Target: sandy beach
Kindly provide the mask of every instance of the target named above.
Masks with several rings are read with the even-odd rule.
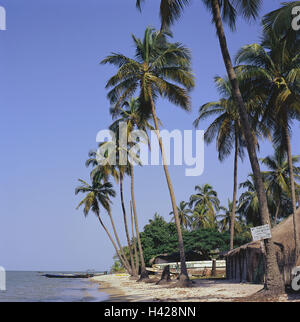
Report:
[[[154,283],[138,283],[134,280],[131,280],[129,276],[111,275],[107,275],[91,278],[91,281],[99,283],[99,291],[107,293],[110,297],[109,302],[233,302],[231,301],[240,302],[247,301],[247,297],[252,296],[263,288],[263,285],[244,284],[234,283],[224,280],[194,280],[194,287],[190,288],[176,288],[172,287],[172,283],[166,286],[159,286]],[[300,295],[284,295],[275,300],[281,302],[294,301],[300,301]],[[152,280],[157,279],[157,277],[151,277]]]

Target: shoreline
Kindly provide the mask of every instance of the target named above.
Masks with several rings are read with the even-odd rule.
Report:
[[[90,278],[90,281],[94,283],[98,283],[98,290],[103,293],[109,296],[109,298],[102,302],[153,302],[150,296],[144,296],[136,294],[132,294],[129,289],[124,287],[123,284],[125,282],[138,284],[135,280],[130,280],[130,276],[125,274],[117,275],[112,274],[110,275],[97,276]]]
[[[190,288],[174,288],[173,283],[159,286],[155,284],[156,277],[151,277],[152,283],[138,283],[134,280],[130,280],[129,275],[105,275],[91,278],[90,280],[95,283],[98,283],[99,291],[108,295],[109,299],[102,302],[244,302],[251,301],[251,297],[263,288],[264,285],[235,283],[227,280],[217,281],[219,280],[194,280],[195,284]],[[276,299],[269,299],[269,301],[283,302],[296,301],[300,301],[300,297],[293,298],[289,295],[283,295]]]

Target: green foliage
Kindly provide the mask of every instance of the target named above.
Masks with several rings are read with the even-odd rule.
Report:
[[[257,18],[262,2],[262,0],[223,0],[219,2],[220,8],[224,22],[233,30],[235,29],[236,25],[237,16],[239,15],[248,20]],[[161,0],[160,5],[160,14],[162,29],[167,29],[179,19],[184,11],[186,6],[190,5],[191,0]],[[212,0],[201,0],[210,13],[212,14]],[[146,0],[137,0],[136,5],[139,10],[141,10],[141,4]]]
[[[155,213],[154,219],[150,220],[148,224],[144,227],[144,231],[140,233],[141,240],[143,248],[144,256],[146,264],[149,263],[150,259],[157,255],[166,253],[170,253],[178,251],[178,242],[176,226],[174,223],[167,223],[162,217]]]
[[[156,214],[152,220],[144,227],[144,230],[141,234],[141,238],[146,264],[150,266],[149,261],[154,257],[161,254],[178,252],[178,244],[176,227],[174,223],[169,223],[164,220],[164,218]],[[211,257],[211,252],[218,250],[221,252],[229,250],[229,244],[230,236],[228,232],[222,233],[215,229],[200,229],[192,231],[183,230],[183,236],[186,252],[193,251],[198,251],[205,255],[209,260]],[[250,236],[244,233],[245,234],[237,234],[234,241],[236,247],[240,246],[250,241]]]
[[[122,265],[118,260],[116,260],[110,270],[112,274],[113,273],[125,273],[126,271],[124,267]]]

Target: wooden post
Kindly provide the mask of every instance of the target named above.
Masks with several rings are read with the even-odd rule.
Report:
[[[159,281],[155,284],[159,285],[163,285],[168,283],[171,282],[170,271],[170,265],[166,265],[162,273],[160,281]]]
[[[212,267],[211,276],[214,277],[217,275],[216,268],[216,261],[214,258],[212,262]]]

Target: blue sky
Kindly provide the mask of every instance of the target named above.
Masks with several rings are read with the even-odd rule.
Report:
[[[113,248],[93,215],[86,219],[75,208],[80,199],[73,194],[79,178],[88,179],[89,172],[84,165],[89,150],[96,147],[96,133],[110,125],[109,104],[106,98],[105,82],[115,71],[111,66],[99,66],[100,60],[113,51],[130,55],[134,54],[130,33],[142,37],[147,25],[159,27],[158,11],[159,1],[148,1],[142,14],[135,10],[135,0],[81,0],[0,0],[0,4],[7,9],[7,31],[0,31],[0,86],[1,108],[0,147],[1,151],[0,166],[0,265],[10,270],[83,270],[91,268],[102,270],[108,269],[112,263]],[[183,43],[193,51],[193,68],[197,78],[196,87],[192,93],[193,111],[187,114],[165,101],[159,101],[157,108],[159,116],[167,129],[190,130],[200,105],[218,98],[213,82],[214,75],[226,75],[211,18],[200,2],[196,0],[173,29],[174,39]],[[171,167],[171,174],[174,184],[177,203],[188,198],[197,184],[210,183],[216,189],[223,204],[227,206],[227,199],[232,197],[232,187],[233,157],[220,164],[213,144],[205,148],[205,173],[200,177],[185,177],[184,167]],[[170,220],[171,205],[162,167],[136,168],[136,199],[141,229],[156,212]],[[249,24],[238,20],[237,32],[227,32],[230,51],[234,55],[241,46],[249,43],[258,42],[261,28],[259,22]],[[121,209],[118,196],[114,201],[113,212],[118,228],[122,229]],[[239,167],[239,182],[244,181],[251,169],[247,160]],[[279,7],[280,1],[270,0],[264,2],[261,15]],[[263,156],[272,153],[272,146],[265,142],[261,148]],[[299,135],[299,128],[297,124],[293,134],[293,150],[296,155],[295,144]],[[205,129],[209,123],[202,123],[200,128]],[[125,236],[122,232],[121,239],[125,244]],[[129,204],[129,193],[126,198]]]

